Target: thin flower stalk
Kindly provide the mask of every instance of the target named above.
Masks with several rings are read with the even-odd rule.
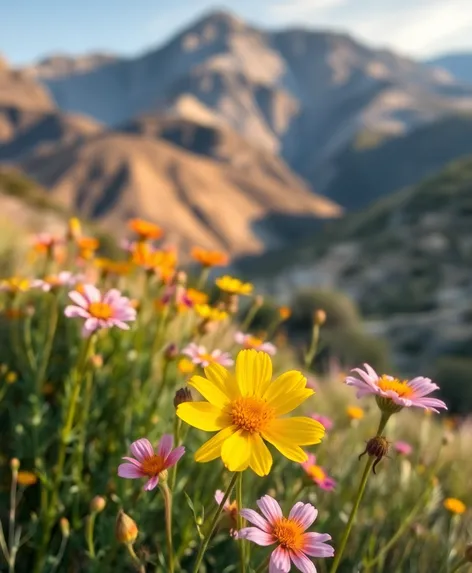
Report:
[[[87,547],[89,558],[94,561],[96,558],[94,543],[94,531],[95,521],[97,513],[93,512],[87,517],[86,522],[85,531]]]
[[[175,569],[174,558],[173,539],[172,532],[172,494],[168,486],[166,481],[162,481],[159,486],[164,498],[165,510],[165,517],[166,539],[167,553],[169,573],[174,573]]]
[[[244,521],[242,516],[239,510],[243,507],[243,473],[245,472],[240,472],[238,478],[236,486],[236,502],[238,511],[237,512],[237,530],[240,531],[244,526]],[[240,557],[240,573],[245,573],[246,569],[245,556],[245,548],[246,544],[243,539],[238,539],[238,545]]]

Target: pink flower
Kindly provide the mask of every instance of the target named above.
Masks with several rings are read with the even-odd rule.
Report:
[[[237,522],[238,508],[236,500],[233,501],[227,500],[223,506],[223,510],[225,517],[226,524],[230,530],[231,536],[236,537],[237,535],[236,529]],[[217,504],[220,505],[224,497],[224,492],[218,489],[215,493],[214,497]]]
[[[88,284],[83,286],[83,294],[77,291],[71,291],[68,296],[76,304],[65,307],[65,315],[70,318],[79,317],[85,319],[83,330],[83,335],[87,336],[99,329],[103,328],[107,328],[115,326],[122,329],[129,329],[129,325],[125,323],[136,319],[136,310],[132,307],[129,299],[121,295],[120,291],[116,289],[111,289],[103,295],[95,286]]]
[[[65,286],[73,286],[83,279],[80,275],[75,275],[71,272],[67,271],[62,271],[55,275],[51,275],[47,276],[43,279],[38,279],[33,281],[32,286],[36,288],[41,288],[43,291],[48,292],[55,288]]]
[[[118,476],[130,479],[145,478],[149,478],[144,487],[145,490],[149,491],[155,488],[158,484],[163,471],[164,472],[176,464],[185,453],[185,448],[182,446],[173,449],[173,437],[169,434],[164,434],[161,439],[156,454],[149,440],[143,438],[131,443],[130,450],[133,457],[123,457],[128,463],[120,464],[118,468]]]
[[[426,397],[431,393],[440,388],[428,378],[422,377],[417,377],[411,380],[402,380],[386,375],[379,376],[369,364],[364,364],[365,371],[360,368],[352,370],[360,377],[349,376],[345,379],[346,384],[354,386],[358,389],[357,396],[359,398],[371,394],[375,395],[379,399],[385,399],[401,407],[418,407],[431,410],[439,414],[437,408],[447,409],[446,404],[441,400],[434,398]]]
[[[240,509],[241,516],[257,527],[242,528],[238,533],[238,538],[246,539],[262,546],[267,546],[277,543],[278,545],[272,552],[270,560],[269,573],[288,573],[291,569],[291,561],[301,573],[316,573],[315,566],[308,556],[321,558],[334,556],[334,549],[329,545],[325,543],[331,539],[329,534],[309,533],[304,533],[313,523],[317,516],[318,512],[314,506],[300,502],[295,503],[287,519],[283,515],[280,506],[276,500],[266,494],[256,502],[264,517],[250,509]]]
[[[326,491],[332,491],[336,486],[336,481],[327,475],[326,471],[320,466],[316,464],[316,457],[312,454],[308,454],[308,458],[307,461],[301,464],[302,467],[309,478],[322,489]]]
[[[234,362],[229,353],[216,349],[209,353],[204,346],[198,345],[195,343],[191,343],[181,352],[190,358],[194,364],[199,365],[205,368],[213,363],[217,363],[223,366],[232,366]]]
[[[184,286],[176,284],[172,285],[168,285],[161,299],[162,304],[166,305],[172,302],[178,306],[183,306],[189,308],[193,308],[193,302],[188,295],[186,290]]]
[[[269,342],[264,342],[264,340],[258,337],[254,336],[250,334],[245,334],[239,331],[236,333],[234,338],[236,343],[241,345],[246,349],[252,349],[265,352],[270,355],[276,355],[276,346]]]
[[[311,415],[312,418],[317,421],[321,423],[325,429],[327,431],[331,430],[333,426],[333,421],[328,417],[321,414],[316,413]]]
[[[396,452],[402,455],[408,456],[412,453],[413,449],[411,445],[408,443],[404,441],[398,441],[394,443],[394,448]]]

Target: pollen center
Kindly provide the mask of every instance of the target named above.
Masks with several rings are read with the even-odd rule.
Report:
[[[159,455],[156,454],[152,456],[145,459],[141,462],[141,468],[144,474],[148,475],[150,477],[154,477],[160,474],[164,468],[164,463],[163,458]]]
[[[300,550],[303,546],[303,535],[304,531],[301,525],[292,519],[282,518],[273,526],[273,533],[283,548],[296,551]]]
[[[387,375],[382,375],[379,379],[377,383],[380,389],[384,391],[393,391],[401,397],[408,397],[412,395],[414,391],[408,384],[406,380],[392,379],[386,376]]]
[[[259,398],[251,397],[240,397],[230,403],[230,413],[232,417],[234,425],[250,433],[260,433],[274,417],[274,411],[265,401]]]
[[[204,354],[200,354],[199,357],[201,360],[206,361],[210,363],[214,362],[214,359],[212,355],[208,353],[202,353]]]
[[[322,481],[326,478],[326,474],[322,468],[320,466],[316,465],[312,465],[307,469],[307,473],[312,479]]]
[[[113,311],[112,307],[108,304],[103,302],[94,302],[89,305],[88,310],[91,315],[95,318],[99,319],[103,319],[105,320],[111,318],[113,315]]]
[[[253,336],[248,336],[245,342],[244,346],[249,349],[253,348],[257,348],[263,344],[263,340],[260,338]]]

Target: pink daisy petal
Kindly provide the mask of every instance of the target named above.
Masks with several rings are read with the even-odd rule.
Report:
[[[259,508],[269,523],[273,525],[275,522],[283,517],[282,511],[280,506],[276,500],[269,495],[265,495],[256,502]]]
[[[255,511],[250,509],[240,509],[240,515],[245,519],[263,531],[267,533],[271,533],[271,527],[267,521]]]
[[[70,305],[65,308],[64,313],[66,317],[70,318],[74,318],[78,317],[83,318],[87,318],[89,317],[89,313],[84,309],[78,306]]]
[[[153,476],[148,480],[144,486],[144,490],[146,491],[150,491],[152,490],[158,485],[159,481],[159,476]]]
[[[290,557],[295,566],[303,573],[317,573],[315,566],[313,563],[304,553],[300,552],[291,551]]]
[[[269,567],[269,573],[289,573],[291,568],[289,552],[280,546],[279,546],[272,552]]]
[[[93,285],[89,284],[85,284],[84,286],[83,284],[83,288],[84,298],[91,303],[96,302],[100,302],[101,300],[101,294],[99,290]]]
[[[84,296],[77,291],[70,291],[68,295],[71,300],[79,306],[85,308],[88,306],[88,303]]]
[[[276,541],[275,537],[271,534],[261,530],[257,527],[248,527],[241,529],[238,533],[238,538],[247,540],[255,543],[261,546],[266,546],[274,544]]]
[[[140,468],[131,463],[126,463],[118,465],[118,476],[121,477],[131,479],[140,478],[144,475]]]
[[[318,512],[315,507],[310,504],[305,504],[302,502],[297,502],[293,507],[289,515],[289,519],[292,519],[296,521],[305,529],[311,526],[316,519]]]
[[[148,439],[143,438],[133,442],[130,446],[130,450],[132,454],[137,460],[142,461],[147,458],[154,456],[154,451],[152,446]]]
[[[173,442],[173,436],[169,434],[164,434],[161,438],[157,450],[158,455],[159,455],[165,460],[172,450]]]
[[[173,450],[167,457],[165,461],[166,467],[168,468],[174,466],[181,458],[185,453],[185,447],[183,446],[179,446]]]
[[[214,498],[218,506],[221,505],[222,502],[224,497],[224,492],[221,490],[217,490],[214,495]],[[228,500],[225,504],[225,506],[228,505]]]
[[[84,330],[91,333],[98,329],[100,325],[100,321],[98,319],[94,318],[87,318],[84,324]]]
[[[327,534],[307,533],[303,535],[303,552],[310,556],[315,557],[323,558],[328,557],[332,557],[334,554],[334,548],[324,542],[331,540],[331,536]]]
[[[125,457],[121,458],[132,464],[136,467],[137,467],[141,468],[142,466],[141,462],[133,458],[125,456]]]

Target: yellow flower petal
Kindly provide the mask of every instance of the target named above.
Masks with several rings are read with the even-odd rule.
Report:
[[[269,428],[262,432],[262,437],[271,444],[283,455],[287,458],[295,462],[302,463],[308,459],[307,454],[298,446],[277,432],[274,432]]]
[[[250,434],[243,430],[238,430],[224,442],[221,451],[221,455],[223,462],[229,471],[244,471],[248,466],[251,455]]]
[[[308,398],[314,394],[313,389],[305,388],[302,390],[294,390],[288,395],[284,394],[280,395],[276,398],[272,399],[269,403],[274,410],[276,416],[281,416],[290,412],[295,409],[308,399]]]
[[[195,454],[195,461],[202,463],[209,462],[221,456],[221,449],[224,442],[237,430],[236,426],[230,426],[223,429],[200,447]]]
[[[265,444],[260,434],[255,433],[250,436],[251,446],[250,444],[251,453],[249,463],[250,466],[257,475],[262,476],[268,475],[272,466],[272,456],[269,450]]]
[[[325,434],[325,429],[322,424],[315,420],[307,417],[291,417],[293,418],[276,419],[271,422],[268,429],[272,436],[280,436],[282,440],[298,445],[310,445],[319,443]]]
[[[289,394],[297,390],[303,390],[306,386],[306,379],[301,372],[293,370],[285,373],[280,376],[269,385],[263,396],[263,397],[268,403],[272,405],[280,401],[281,397],[284,401]]]
[[[264,352],[258,352],[252,349],[247,349],[239,352],[236,361],[236,378],[240,391],[243,396],[262,396],[269,385],[272,375],[272,364],[270,356]]]
[[[187,383],[194,388],[209,402],[221,410],[229,403],[230,399],[221,388],[221,387],[210,380],[201,376],[193,376]]]
[[[237,398],[240,394],[234,375],[218,363],[213,363],[206,367],[204,370],[206,377],[220,388],[223,393],[231,399]]]
[[[227,414],[223,413],[221,409],[207,402],[186,402],[178,406],[177,411],[177,415],[184,421],[190,425],[205,431],[218,431],[228,426],[232,425],[232,418]]]

